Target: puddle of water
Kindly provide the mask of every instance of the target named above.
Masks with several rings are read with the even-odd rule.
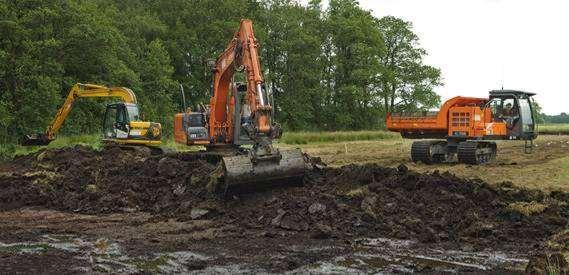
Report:
[[[352,272],[359,273],[396,273],[401,272],[405,273],[426,271],[431,272],[454,272],[485,271],[498,269],[502,270],[523,271],[528,260],[519,255],[497,251],[468,252],[456,250],[445,250],[421,247],[418,243],[408,240],[400,240],[381,238],[361,239],[355,241],[356,249],[359,245],[361,251],[352,254],[340,256],[328,261],[321,261],[309,266],[304,266],[290,273],[315,273],[332,274]]]
[[[360,269],[348,267],[341,264],[342,263],[338,264],[327,262],[323,263],[305,268],[301,268],[300,270],[296,270],[290,273],[305,273],[305,272],[313,274],[315,273],[336,274],[345,274],[349,273],[353,274],[356,273],[360,273],[361,271]]]
[[[199,270],[195,270],[187,273],[190,274],[260,274],[271,274],[264,270],[260,270],[246,266],[242,265],[232,264],[234,265],[216,266],[212,266]]]
[[[93,242],[89,241],[70,235],[43,235],[39,242],[14,243],[6,244],[0,242],[0,251],[7,251],[20,254],[39,253],[44,253],[51,249],[63,251],[74,254],[73,258],[91,263],[91,266],[86,267],[82,266],[73,267],[73,271],[86,272],[139,273],[143,272],[160,273],[185,273],[190,272],[192,267],[205,268],[204,264],[199,264],[200,261],[204,261],[209,259],[209,257],[199,254],[187,251],[183,251],[168,253],[156,253],[148,256],[134,257],[130,257],[124,254],[119,244],[115,242],[105,239],[99,239]],[[220,267],[220,270],[235,271],[234,267]]]
[[[521,256],[497,251],[490,251],[468,252],[457,250],[443,250],[421,246],[414,241],[380,238],[356,240],[353,245],[358,252],[338,256],[330,260],[320,261],[300,267],[287,273],[289,274],[306,273],[327,274],[401,272],[405,273],[422,271],[437,272],[454,272],[481,271],[498,269],[518,271],[523,269],[528,261]],[[0,251],[8,251],[20,254],[39,253],[44,253],[51,249],[59,250],[72,253],[76,259],[86,262],[88,266],[77,266],[72,269],[78,272],[142,273],[168,273],[212,274],[227,273],[237,274],[250,273],[267,273],[267,270],[260,270],[256,267],[243,265],[226,265],[208,266],[214,258],[189,251],[182,251],[167,253],[156,253],[144,256],[134,257],[125,254],[118,243],[105,239],[99,239],[95,241],[88,241],[72,235],[44,235],[39,242],[5,244],[0,242]],[[338,247],[330,246],[290,246],[289,251],[303,252],[311,254],[326,253],[334,253],[338,251]]]
[[[415,241],[407,240],[402,240],[383,238],[367,238],[365,239],[358,239],[354,242],[359,245],[377,247],[381,246],[398,249],[408,248],[417,243]]]
[[[27,242],[17,243],[6,244],[0,242],[0,251],[11,252],[17,253],[20,254],[37,254],[42,253],[50,249],[49,245],[45,244],[33,243],[25,243]]]

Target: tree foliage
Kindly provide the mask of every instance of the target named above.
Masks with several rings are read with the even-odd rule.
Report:
[[[442,84],[440,70],[431,66],[424,65],[422,61],[427,52],[418,46],[418,36],[411,31],[411,23],[391,16],[387,16],[378,20],[378,27],[384,35],[384,40],[386,52],[379,58],[383,69],[382,73],[378,75],[376,83],[377,93],[382,99],[384,104],[383,109],[385,113],[390,112],[413,111],[419,109],[426,109],[436,107],[440,102],[440,97],[434,93],[433,88]]]
[[[409,23],[394,17],[376,18],[369,11],[363,10],[355,0],[331,0],[326,10],[319,0],[312,0],[305,6],[293,0],[197,0],[193,1],[179,0],[160,1],[138,0],[54,0],[50,1],[30,0],[20,1],[0,0],[0,139],[3,143],[13,141],[24,133],[43,130],[52,118],[72,84],[79,82],[129,87],[137,94],[145,119],[163,123],[166,134],[170,133],[174,113],[181,110],[179,85],[183,85],[191,105],[208,102],[211,90],[211,71],[207,64],[208,59],[215,59],[225,48],[242,18],[252,18],[261,48],[262,65],[269,90],[274,94],[277,120],[288,129],[302,130],[371,129],[381,127],[386,112],[435,107],[440,99],[432,89],[441,84],[440,70],[422,63],[426,52],[418,46],[418,40]],[[62,130],[67,134],[99,132],[105,100],[79,100]]]
[[[542,113],[541,116],[543,119],[543,123],[554,123],[565,124],[569,124],[569,114],[563,112],[558,115],[547,115]]]

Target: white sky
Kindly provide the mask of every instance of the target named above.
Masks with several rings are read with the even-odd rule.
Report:
[[[362,7],[371,11],[377,17],[392,15],[413,22],[414,31],[419,36],[421,45],[429,54],[424,63],[441,68],[445,85],[437,90],[444,100],[457,95],[486,97],[490,89],[500,89],[502,85],[506,89],[519,89],[537,93],[536,99],[547,114],[556,114],[569,111],[568,75],[569,57],[569,1],[563,0],[359,0]]]

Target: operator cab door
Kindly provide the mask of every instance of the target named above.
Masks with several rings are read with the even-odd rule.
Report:
[[[103,125],[103,132],[104,138],[113,139],[124,139],[128,138],[129,134],[129,120],[125,104],[109,104],[106,109],[104,122]]]
[[[531,98],[528,96],[521,96],[517,98],[519,109],[520,118],[521,136],[522,139],[534,139],[538,136],[535,130],[535,123],[534,119],[532,106],[531,102]]]
[[[504,122],[506,125],[506,135],[508,139],[531,139],[535,138],[534,133],[534,129],[535,127],[531,108],[530,99],[528,96],[509,95],[503,95],[501,96],[492,98],[489,104],[491,108],[493,117],[495,122]]]

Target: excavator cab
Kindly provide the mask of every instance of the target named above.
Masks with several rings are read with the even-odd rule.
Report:
[[[138,118],[139,114],[137,106],[131,105],[127,108],[126,104],[122,103],[108,104],[105,113],[105,117],[103,125],[103,137],[106,139],[121,139],[128,138],[130,130],[129,124],[130,120],[139,120]]]
[[[105,113],[103,124],[103,140],[120,143],[125,143],[135,144],[139,143],[150,144],[157,144],[160,142],[161,134],[161,127],[159,123],[147,122],[142,121],[139,110],[138,105],[130,103],[119,102],[117,103],[108,104]]]
[[[209,144],[209,137],[208,132],[206,126],[206,120],[207,122],[206,114],[201,112],[191,112],[189,113],[185,113],[182,121],[183,125],[183,129],[185,129],[187,138],[187,144]]]
[[[490,97],[488,103],[485,105],[490,108],[494,122],[504,122],[506,125],[506,135],[508,139],[534,140],[537,136],[537,132],[535,130],[535,119],[532,104],[532,97],[536,94],[527,92],[511,90],[495,90],[490,92]]]

